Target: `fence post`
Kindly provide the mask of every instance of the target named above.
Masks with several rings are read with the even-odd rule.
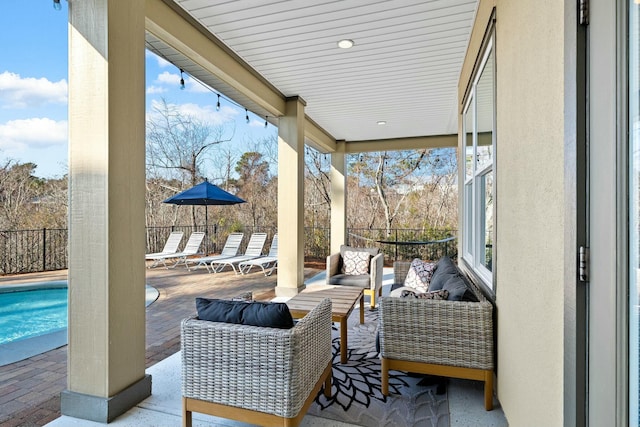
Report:
[[[43,228],[42,233],[43,231],[42,238],[42,259],[43,257],[42,264],[42,271],[46,271],[46,228]]]

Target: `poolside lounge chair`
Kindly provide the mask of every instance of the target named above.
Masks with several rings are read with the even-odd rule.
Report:
[[[177,259],[176,263],[171,267],[174,268],[182,262],[186,264],[186,257],[197,254],[205,234],[204,232],[192,232],[185,246],[181,252],[157,255],[148,259],[156,260],[152,266],[154,266],[161,262],[167,269],[168,267],[166,261],[170,259]]]
[[[170,233],[161,252],[151,253],[145,255],[145,260],[156,260],[149,268],[155,267],[160,261],[159,256],[170,254],[174,254],[178,252],[178,248],[183,236],[183,231],[175,231]]]
[[[230,233],[228,236],[225,244],[220,254],[188,259],[186,261],[187,268],[189,269],[189,264],[196,264],[194,269],[196,269],[203,265],[206,267],[209,272],[209,265],[211,262],[233,257],[237,255],[244,235],[243,233]]]
[[[242,255],[211,262],[211,270],[216,273],[223,271],[226,266],[230,266],[237,275],[238,272],[234,265],[241,262],[260,257],[267,237],[267,233],[253,233],[250,238],[244,255]]]
[[[268,255],[241,262],[238,265],[239,269],[242,274],[246,274],[250,271],[253,266],[257,266],[261,268],[265,276],[270,276],[277,267],[277,258],[278,238],[276,233],[272,240],[270,248]],[[270,269],[267,271],[264,269]]]

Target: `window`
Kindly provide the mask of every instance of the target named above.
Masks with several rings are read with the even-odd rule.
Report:
[[[463,258],[489,287],[493,289],[493,269],[496,246],[494,246],[495,232],[494,209],[495,205],[495,121],[495,69],[493,47],[493,38],[491,38],[484,51],[481,65],[471,87],[463,115],[463,124],[465,167],[465,175],[463,203]]]
[[[629,80],[628,94],[629,148],[629,187],[630,191],[629,210],[630,225],[629,246],[629,311],[628,315],[629,347],[629,425],[636,426],[640,425],[640,277],[640,3],[636,0],[629,0],[628,42],[629,62],[628,68]]]

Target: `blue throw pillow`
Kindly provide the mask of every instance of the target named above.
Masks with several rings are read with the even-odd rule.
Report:
[[[211,321],[273,328],[288,329],[294,326],[294,322],[287,305],[283,303],[257,302],[232,301],[216,299],[196,298],[196,308],[199,319]]]

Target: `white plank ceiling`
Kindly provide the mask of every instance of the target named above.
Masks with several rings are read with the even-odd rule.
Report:
[[[457,133],[457,85],[477,5],[477,0],[289,0],[240,0],[236,1],[174,0],[185,10],[286,96],[301,96],[307,103],[306,114],[336,139],[351,141],[451,134]],[[149,35],[148,46],[230,98],[261,115],[265,114],[240,95],[232,92],[215,78],[187,63],[183,57]],[[336,43],[342,39],[351,39],[356,44],[350,49],[339,49]],[[385,126],[378,125],[377,121],[387,121]]]

